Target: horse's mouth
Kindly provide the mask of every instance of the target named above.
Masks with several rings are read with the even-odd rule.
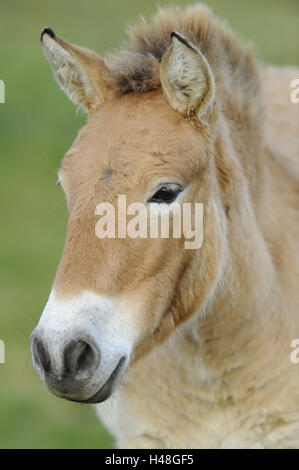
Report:
[[[124,355],[120,360],[108,379],[98,392],[90,398],[86,400],[80,401],[82,400],[77,400],[71,399],[71,401],[75,401],[81,403],[93,404],[100,403],[104,401],[110,397],[113,392],[124,369],[123,365],[125,364],[126,358]]]

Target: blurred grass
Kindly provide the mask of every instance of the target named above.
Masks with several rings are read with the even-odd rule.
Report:
[[[48,294],[62,250],[67,216],[62,191],[55,186],[57,169],[61,158],[68,148],[85,120],[83,115],[76,115],[74,107],[58,88],[40,49],[39,36],[42,27],[49,25],[59,34],[73,42],[93,48],[102,54],[119,46],[124,36],[125,25],[137,18],[139,14],[149,15],[155,11],[156,1],[136,0],[102,2],[94,0],[26,0],[0,0],[0,77],[6,84],[6,103],[0,105],[0,216],[1,220],[0,243],[0,337],[6,343],[6,364],[0,364],[0,448],[110,448],[113,444],[112,439],[100,425],[90,407],[73,404],[54,397],[45,388],[32,370],[29,354],[29,335],[39,318]],[[299,0],[241,0],[209,0],[208,4],[221,16],[246,40],[254,43],[259,57],[264,61],[279,64],[299,64],[298,47]],[[180,5],[189,5],[191,1],[175,1]],[[167,5],[171,2],[160,1],[159,5]]]

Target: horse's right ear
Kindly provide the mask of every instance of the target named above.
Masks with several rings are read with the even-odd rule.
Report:
[[[95,108],[108,98],[111,93],[109,85],[109,73],[103,59],[94,51],[76,46],[59,37],[50,28],[46,28],[42,31],[41,38],[41,42],[45,56],[53,71],[56,79],[63,90],[74,103],[88,110]]]

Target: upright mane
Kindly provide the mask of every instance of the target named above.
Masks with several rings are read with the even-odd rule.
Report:
[[[161,8],[149,23],[142,16],[140,21],[128,29],[129,40],[119,52],[108,57],[108,65],[114,78],[114,86],[119,96],[131,92],[142,93],[158,89],[160,85],[159,74],[159,64],[170,43],[170,35],[172,31],[177,31],[193,42],[206,57],[209,62],[214,74],[219,94],[233,94],[235,102],[239,100],[241,107],[245,103],[250,103],[253,98],[256,103],[260,84],[258,67],[256,58],[250,47],[241,43],[223,21],[214,16],[208,8],[200,3],[183,10],[179,7]]]

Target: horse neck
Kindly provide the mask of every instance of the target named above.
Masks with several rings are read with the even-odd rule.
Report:
[[[259,160],[259,193],[246,199],[247,207],[232,221],[228,238],[228,254],[224,269],[209,300],[180,330],[169,342],[168,346],[180,358],[183,374],[199,388],[209,381],[214,383],[217,393],[224,388],[231,391],[236,400],[241,399],[248,390],[267,389],[268,383],[273,394],[273,387],[280,387],[280,381],[272,379],[274,374],[285,378],[290,368],[290,341],[294,327],[294,322],[286,301],[284,287],[281,282],[281,276],[273,260],[273,254],[267,244],[264,228],[260,226],[259,217],[256,212],[263,198],[263,191],[275,191],[275,186],[271,181],[271,172],[267,168],[267,159]],[[273,218],[274,206],[267,209],[269,218]],[[253,186],[249,180],[247,187],[250,193]]]

